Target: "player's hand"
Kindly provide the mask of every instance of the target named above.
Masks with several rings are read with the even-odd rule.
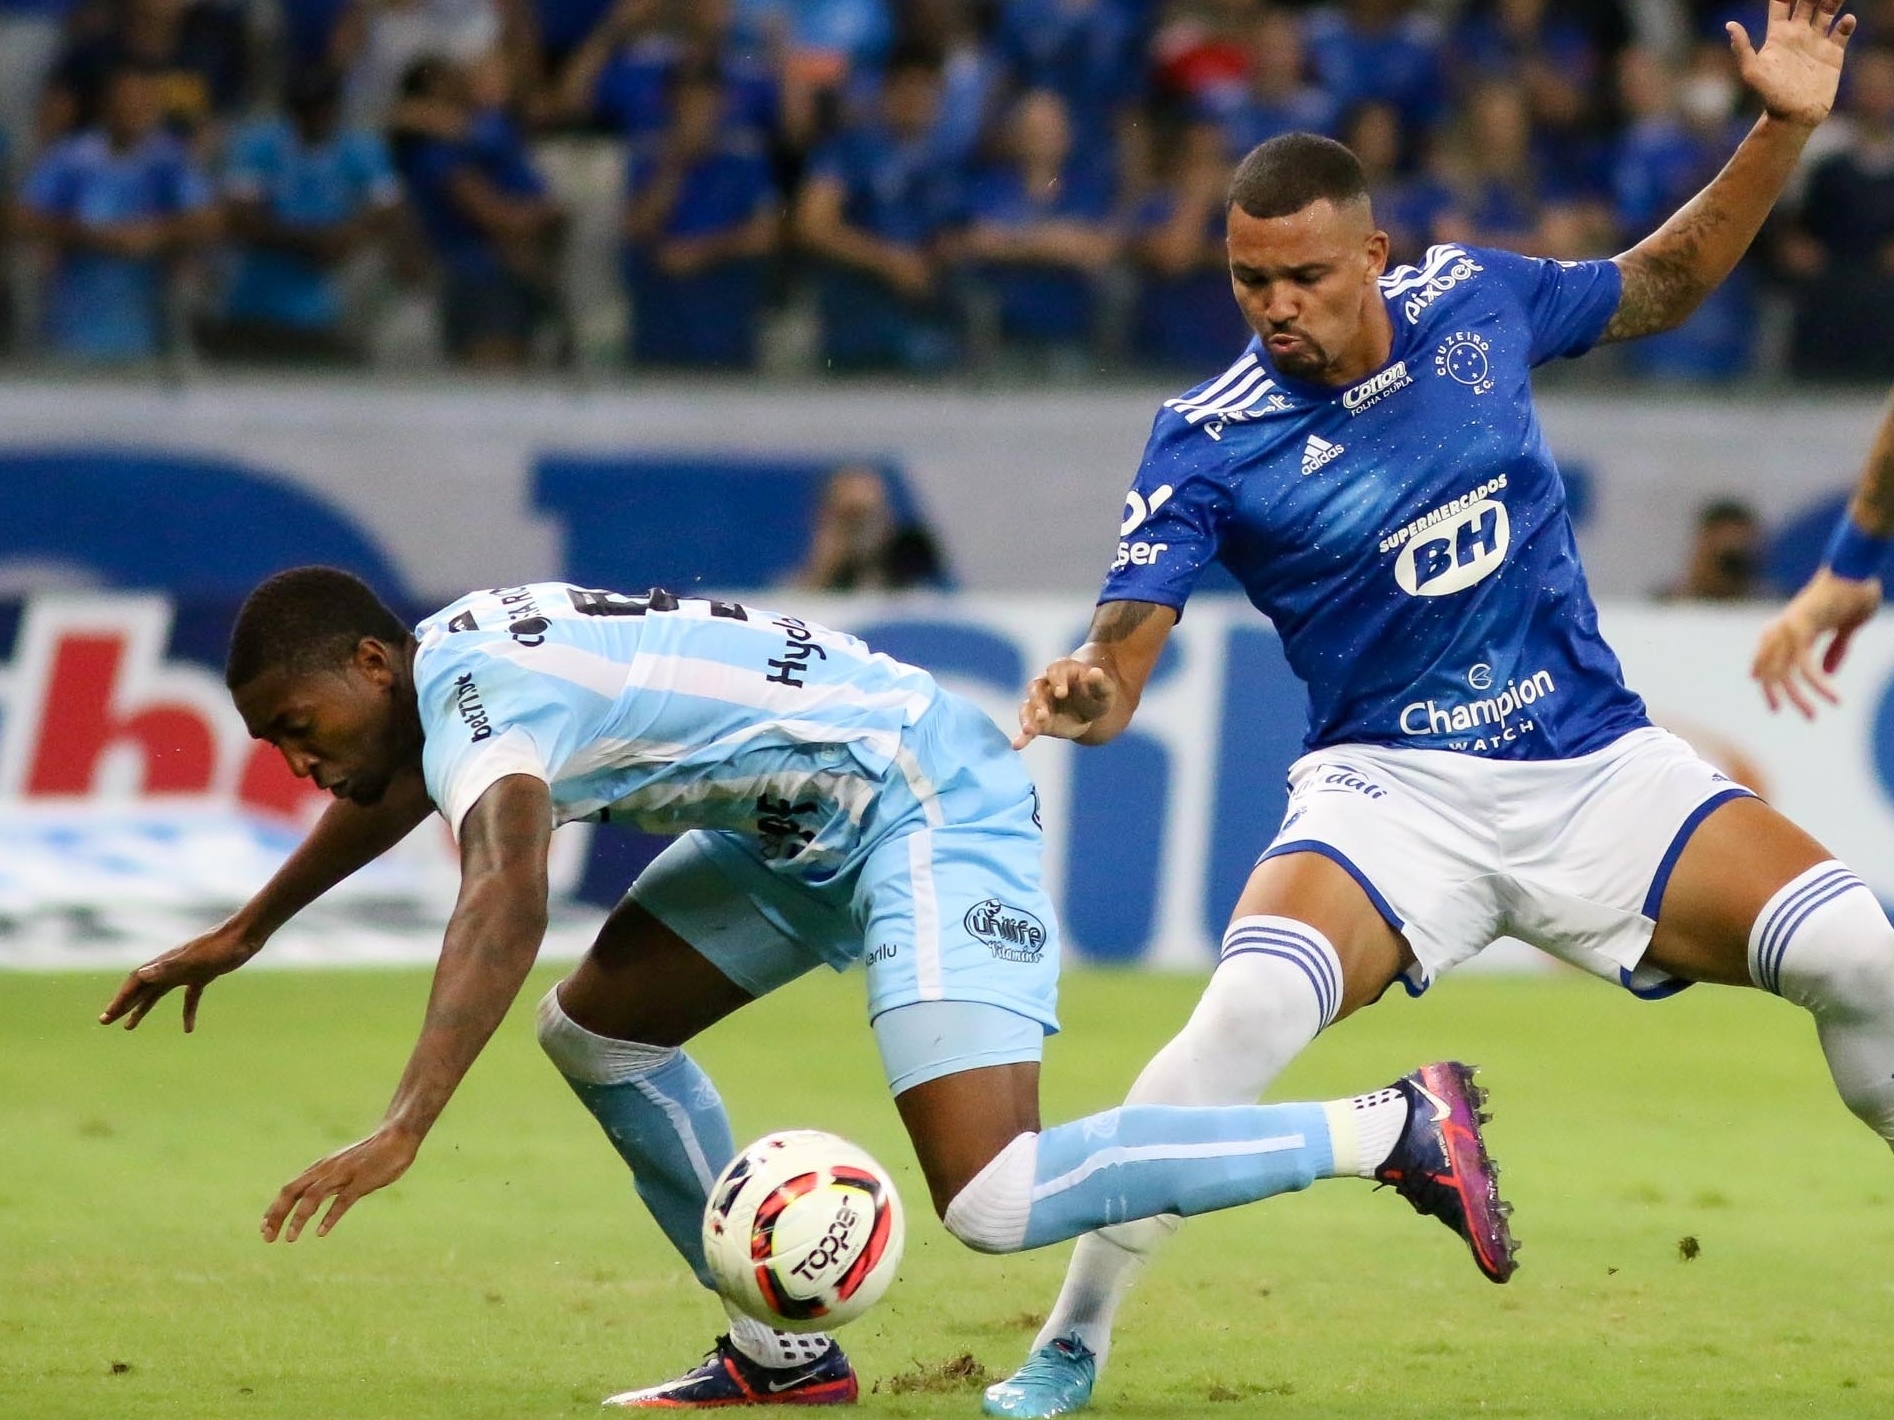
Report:
[[[1031,682],[1019,710],[1020,732],[1012,742],[1015,749],[1021,749],[1041,734],[1076,740],[1114,706],[1118,687],[1104,669],[1069,657],[1052,662],[1043,674]]]
[[[1854,632],[1872,618],[1882,601],[1879,579],[1858,580],[1839,577],[1824,566],[1763,630],[1752,664],[1752,677],[1760,684],[1770,710],[1777,711],[1785,699],[1806,718],[1813,719],[1817,710],[1811,695],[1836,705],[1840,700],[1829,679],[1840,667]],[[1817,644],[1825,636],[1830,638],[1816,663]]]
[[[1725,24],[1743,81],[1760,97],[1772,119],[1812,128],[1827,118],[1836,94],[1846,45],[1857,24],[1853,14],[1835,17],[1841,0],[1769,0],[1764,44],[1754,49],[1743,25],[1733,21]]]
[[[398,1180],[412,1164],[421,1141],[413,1133],[384,1126],[370,1136],[313,1164],[281,1190],[266,1212],[260,1228],[264,1241],[273,1243],[281,1234],[288,1243],[296,1241],[304,1228],[329,1198],[335,1199],[317,1229],[316,1236],[326,1236],[354,1203],[364,1196]]]
[[[183,1028],[187,1033],[194,1030],[199,1001],[208,983],[244,965],[265,943],[229,920],[201,936],[154,959],[131,972],[98,1018],[103,1025],[123,1019],[125,1029],[134,1029],[157,1002],[175,988],[184,987]]]

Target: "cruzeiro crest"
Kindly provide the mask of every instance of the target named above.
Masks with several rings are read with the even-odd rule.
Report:
[[[1005,904],[996,899],[988,899],[974,905],[965,916],[962,923],[972,936],[990,949],[995,957],[1008,961],[1030,963],[1040,959],[1048,937],[1045,927],[1034,914]]]
[[[1435,375],[1448,377],[1481,395],[1495,389],[1490,363],[1490,342],[1476,333],[1468,331],[1456,331],[1437,347],[1434,358]]]

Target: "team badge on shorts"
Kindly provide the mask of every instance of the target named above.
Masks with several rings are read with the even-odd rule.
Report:
[[[1032,913],[1002,903],[996,899],[988,899],[978,903],[967,912],[963,924],[970,935],[987,947],[997,959],[1023,963],[1040,961],[1048,935],[1043,923]]]

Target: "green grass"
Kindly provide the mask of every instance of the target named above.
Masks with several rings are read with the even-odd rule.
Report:
[[[405,1180],[358,1206],[331,1238],[266,1248],[255,1226],[274,1189],[316,1156],[359,1135],[376,1120],[405,1056],[427,987],[416,972],[248,973],[212,989],[196,1037],[178,1034],[174,1004],[133,1036],[89,1024],[112,984],[103,977],[0,976],[0,1413],[10,1420],[421,1417],[510,1420],[589,1415],[606,1392],[664,1377],[698,1356],[718,1318],[640,1210],[617,1159],[532,1045],[526,1008],[517,1009]],[[1459,979],[1417,1002],[1390,1001],[1317,1042],[1275,1094],[1313,1099],[1377,1085],[1426,1058],[1454,1055],[1484,1063],[1499,1117],[1492,1131],[1525,1244],[1522,1273],[1504,1289],[1480,1281],[1457,1241],[1389,1195],[1349,1181],[1192,1223],[1130,1299],[1098,1415],[1245,1417],[1883,1417],[1894,1412],[1894,1179],[1887,1152],[1834,1101],[1806,1018],[1757,994],[1703,989],[1651,1006],[1579,979]],[[875,1415],[966,1417],[978,1406],[967,1372],[1010,1369],[1056,1287],[1067,1249],[998,1260],[967,1253],[932,1220],[860,1018],[858,981],[802,982],[706,1037],[698,1053],[725,1089],[740,1138],[799,1123],[852,1135],[892,1165],[913,1207],[904,1276],[880,1309],[846,1333]],[[1196,979],[1074,972],[1044,1082],[1049,1120],[1111,1104],[1195,999]]]

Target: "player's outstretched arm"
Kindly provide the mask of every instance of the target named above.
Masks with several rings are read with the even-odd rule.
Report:
[[[1615,259],[1624,279],[1620,305],[1601,338],[1604,342],[1627,340],[1669,329],[1681,324],[1734,267],[1751,244],[1790,175],[1810,134],[1827,116],[1837,91],[1843,54],[1856,23],[1853,14],[1835,18],[1840,0],[1770,0],[1764,45],[1753,49],[1745,28],[1733,21],[1726,26],[1745,83],[1762,99],[1765,111],[1717,177],[1655,232]]]
[[[295,1240],[326,1200],[335,1199],[316,1232],[324,1237],[358,1199],[397,1180],[411,1164],[420,1145],[510,1007],[536,958],[547,924],[547,859],[552,822],[550,791],[542,780],[513,774],[494,783],[468,813],[461,829],[462,887],[445,936],[421,1033],[382,1124],[367,1138],[317,1162],[284,1187],[266,1211],[261,1228],[265,1241]]]
[[[1067,657],[1054,661],[1029,686],[1019,711],[1020,732],[1012,743],[1017,750],[1043,734],[1091,745],[1107,743],[1125,728],[1135,712],[1144,687],[1179,616],[1173,608],[1147,602],[1111,601],[1097,607],[1086,643]]]
[[[199,937],[156,958],[131,972],[98,1018],[103,1025],[122,1020],[126,1029],[134,1029],[157,1002],[178,986],[184,988],[183,1030],[194,1031],[199,1001],[207,984],[252,959],[283,924],[335,885],[400,842],[434,810],[419,769],[395,777],[380,802],[366,807],[343,799],[329,806],[311,832],[265,885],[230,918]]]
[[[1840,668],[1854,632],[1871,619],[1880,605],[1882,590],[1879,574],[1894,537],[1894,396],[1889,397],[1863,474],[1831,542],[1822,567],[1762,632],[1752,664],[1752,677],[1759,682],[1771,711],[1788,702],[1806,718],[1814,718],[1816,707],[1811,695],[1837,704],[1839,698],[1828,678]],[[1818,643],[1827,639],[1817,662]]]

